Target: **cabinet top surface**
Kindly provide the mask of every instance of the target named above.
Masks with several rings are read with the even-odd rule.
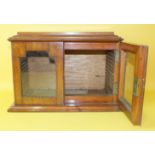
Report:
[[[122,38],[116,35],[112,32],[18,32],[17,35],[13,36],[10,39],[9,37],[9,41],[43,41],[62,41],[66,42],[73,41],[82,41],[80,42],[89,41],[106,42],[119,42],[123,40]]]

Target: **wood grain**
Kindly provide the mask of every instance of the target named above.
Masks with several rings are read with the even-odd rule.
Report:
[[[146,46],[137,45],[126,43],[122,43],[123,39],[112,32],[93,32],[95,33],[87,32],[63,32],[59,33],[41,32],[21,32],[16,35],[8,39],[12,42],[12,54],[13,68],[14,84],[15,104],[7,111],[16,112],[82,112],[82,111],[86,112],[116,111],[122,110],[135,125],[141,125],[144,93],[145,82],[147,61],[148,49]],[[28,51],[40,52],[38,51],[47,52],[49,57],[54,57],[56,65],[56,97],[28,97],[22,95],[22,89],[20,60],[27,56]],[[125,56],[128,51],[136,55],[136,63],[134,77],[140,81],[138,88],[138,95],[133,95],[132,107],[128,108],[121,99],[124,95],[124,82]],[[104,89],[107,85],[111,88],[115,83],[119,83],[119,90],[118,94],[106,95],[87,94],[85,95],[65,95],[65,90],[75,88],[96,89],[95,91],[99,91],[96,88]],[[85,74],[87,69],[89,69],[95,66],[94,71],[88,72],[91,77],[95,74],[96,78],[90,78],[85,80],[80,76]],[[101,53],[100,54],[106,53],[107,57],[95,58],[95,55],[92,59],[88,56],[90,52],[93,54]],[[114,63],[114,58],[111,53],[119,50],[120,54],[120,58],[119,61]],[[77,51],[83,51],[87,53],[84,60],[81,56],[78,60],[78,64],[75,60],[78,56]],[[72,51],[75,55],[67,57],[67,51]],[[77,72],[76,77],[74,80],[73,74]],[[36,71],[42,71],[41,67]],[[44,67],[46,62],[43,60]],[[111,85],[107,84],[110,80]],[[105,59],[104,61],[100,61],[100,59]],[[113,78],[110,78],[113,72]],[[48,68],[49,67],[45,67],[47,72]],[[29,68],[33,69],[33,65]],[[67,80],[63,77],[67,76]],[[68,69],[63,67],[68,66]],[[100,79],[98,84],[97,79]],[[35,83],[34,86],[31,82],[33,86],[37,87]],[[82,58],[84,63],[82,65]],[[76,68],[80,66],[79,70]],[[37,60],[41,62],[41,59]],[[39,83],[38,87],[40,87]]]
[[[123,40],[122,38],[118,36],[111,32],[66,32],[56,32],[53,33],[49,32],[22,32],[10,38],[9,37],[9,41],[15,42],[17,41],[21,41],[21,42],[25,41],[29,42],[36,41],[45,42],[43,41],[48,42],[55,41],[53,42],[72,41],[87,41],[96,42],[94,41],[101,42],[119,42]]]
[[[94,43],[89,42],[91,43],[87,42],[86,43],[84,42],[81,43],[77,42],[68,42],[64,44],[64,49],[67,50],[112,50],[117,49],[117,43],[109,42],[111,43],[102,42],[104,43],[96,43],[92,42]]]
[[[56,64],[57,80],[57,104],[59,105],[63,105],[64,101],[64,57],[63,42],[50,42],[50,52],[52,56],[52,52],[56,57]]]
[[[13,74],[14,88],[14,92],[15,100],[16,104],[20,104],[24,103],[21,101],[23,101],[22,96],[22,92],[21,77],[20,61],[21,56],[22,57],[25,56],[25,43],[12,43],[12,58],[13,70]]]
[[[139,93],[140,92],[138,96],[133,96],[133,101],[131,117],[133,123],[139,125],[140,125],[142,120],[142,116],[143,102],[144,94],[145,88],[144,90],[146,75],[146,67],[148,51],[148,48],[144,46],[140,46],[137,52],[136,57],[136,64],[134,76],[137,78],[139,78],[141,82],[139,86],[139,91],[140,89]]]
[[[123,48],[121,59],[120,73],[119,84],[120,84],[119,91],[119,98],[124,97],[123,95],[124,83],[123,84],[122,79],[124,82],[124,75],[122,70],[124,69],[124,62],[125,57],[124,57],[126,52],[130,52],[135,53],[136,57],[136,62],[134,76],[135,79],[139,79],[141,81],[138,89],[140,90],[138,96],[134,96],[133,94],[132,101],[132,106],[130,107],[131,111],[129,111],[127,107],[120,101],[120,107],[127,115],[133,123],[133,124],[138,125],[140,125],[142,121],[142,112],[144,93],[144,87],[145,83],[146,71],[147,60],[148,50],[147,46],[141,46],[124,43],[121,43],[120,49],[122,50]],[[124,55],[123,53],[124,51]]]
[[[114,104],[110,105],[111,104],[107,105],[107,103],[104,107],[103,105],[101,106],[40,106],[34,105],[36,106],[30,106],[26,105],[22,106],[18,105],[19,106],[14,106],[10,107],[9,112],[106,112],[119,111],[119,106],[117,105],[112,105]]]
[[[49,43],[47,42],[27,42],[26,45],[26,50],[29,51],[37,51],[35,52],[40,51],[49,51]]]
[[[113,100],[113,96],[107,95],[109,96],[102,95],[104,96],[98,96],[92,95],[94,96],[65,96],[65,102],[71,102],[69,101],[78,102],[84,102],[82,103],[87,102],[97,102],[95,103],[102,102],[112,102]]]

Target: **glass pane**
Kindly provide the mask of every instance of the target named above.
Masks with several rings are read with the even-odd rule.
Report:
[[[27,57],[25,58],[21,58],[21,72],[22,86],[22,90],[23,96],[30,97],[51,97],[56,96],[56,66],[54,57],[48,57],[48,53],[45,51],[40,52],[36,51],[27,51]]]
[[[133,88],[134,86],[134,78],[135,62],[135,54],[128,52],[126,52],[126,59],[125,72],[124,77],[125,75],[124,79],[125,77],[124,82],[124,97],[126,101],[130,104],[132,103]]]
[[[115,61],[115,57],[114,52],[110,51],[91,51],[83,50],[85,51],[79,50],[70,51],[72,50],[68,51],[65,51],[65,95],[78,95],[82,96],[86,95],[110,95],[113,93],[114,65]]]

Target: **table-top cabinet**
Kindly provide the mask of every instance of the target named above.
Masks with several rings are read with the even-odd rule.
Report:
[[[13,112],[95,112],[118,111],[123,111],[136,126],[141,124],[145,82],[147,61],[148,48],[147,46],[131,44],[123,42],[123,39],[112,32],[61,32],[57,33],[43,32],[19,32],[18,34],[10,38],[12,49],[12,56],[15,104],[10,107],[8,111]]]

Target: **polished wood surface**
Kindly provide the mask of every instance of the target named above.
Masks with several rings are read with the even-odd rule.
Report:
[[[53,36],[102,36],[109,35],[107,36],[112,35],[113,37],[114,33],[115,32],[19,32],[16,34],[21,35],[39,35],[40,36],[41,35],[50,36],[48,35]]]
[[[57,105],[63,105],[64,103],[64,57],[63,42],[51,42],[50,45],[50,52],[54,52],[56,56],[56,68],[57,76],[56,74],[57,78],[57,91],[56,89],[57,93]]]
[[[121,50],[120,53],[120,61],[119,66],[120,64],[119,69],[119,75],[120,73],[119,78],[119,87],[118,96],[120,99],[123,95],[124,97],[124,82],[125,76],[124,78],[125,74],[124,73],[126,65],[126,61],[125,56],[126,58],[126,53],[125,52]]]
[[[65,102],[71,102],[69,101],[76,102],[84,102],[82,103],[87,102],[93,102],[97,103],[102,102],[100,103],[105,102],[112,102],[113,100],[113,96],[107,95],[109,96],[104,96],[106,95],[102,96],[65,96]]]
[[[14,84],[15,104],[7,111],[14,112],[91,112],[114,111],[118,111],[120,110],[124,112],[132,122],[133,124],[137,125],[141,124],[145,82],[147,59],[148,48],[146,46],[134,45],[135,44],[122,43],[122,38],[116,35],[112,32],[51,32],[19,32],[18,34],[8,39],[12,44],[12,54],[13,72]],[[66,95],[65,92],[65,73],[64,67],[65,57],[66,51],[71,51],[76,53],[79,50],[90,51],[95,54],[99,52],[115,52],[115,59],[114,65],[113,78],[111,83],[113,87],[113,93],[110,95],[105,94],[101,95],[88,94],[86,95]],[[50,57],[55,57],[56,67],[56,97],[26,97],[22,95],[21,68],[20,63],[20,59],[26,57],[28,51],[43,52],[47,52]],[[126,106],[121,99],[124,95],[124,75],[125,59],[124,52],[130,52],[136,54],[136,63],[134,77],[140,81],[136,88],[136,96],[133,91],[133,98],[132,105],[130,108]],[[109,66],[106,68],[112,71],[111,67]],[[113,63],[112,61],[111,63],[107,63],[107,65],[112,65]],[[95,73],[96,74],[98,68],[96,68]],[[108,58],[114,61],[114,59]],[[76,54],[74,55],[76,58]]]
[[[63,43],[50,43],[50,44],[47,42],[19,42],[15,43],[12,43],[12,56],[14,80],[14,88],[15,98],[16,104],[29,104],[36,105],[34,104],[45,105],[56,105],[57,103],[62,104],[63,104],[63,63],[62,59],[63,51]],[[20,59],[21,58],[26,57],[26,53],[30,51],[34,51],[37,52],[41,51],[48,52],[49,54],[49,56],[53,56],[56,57],[57,62],[56,60],[57,72],[56,74],[57,78],[57,87],[56,92],[57,90],[57,95],[58,96],[49,98],[39,97],[40,98],[34,97],[26,97],[22,96],[21,74]]]
[[[118,101],[120,102],[120,107],[127,115],[135,125],[140,125],[142,121],[142,114],[143,102],[145,87],[146,71],[147,59],[148,51],[148,47],[146,46],[142,46],[129,44],[125,43],[121,43],[120,50],[122,50],[121,54],[120,63],[120,76],[119,81],[120,86],[119,89],[119,98],[124,98],[124,93],[123,95],[124,89],[124,82],[123,82],[125,77],[123,76],[125,76],[123,71],[125,66],[124,61],[125,59],[124,54],[126,54],[122,52],[131,52],[135,54],[136,58],[136,62],[134,74],[134,80],[138,80],[137,79],[140,81],[136,87],[138,94],[134,95],[134,93],[133,91],[132,104],[129,109],[123,102],[122,100]]]
[[[114,104],[108,105],[106,103],[104,107],[104,104],[101,105],[103,106],[89,106],[91,105],[83,106],[36,106],[38,105],[32,106],[26,105],[22,106],[18,105],[19,106],[15,106],[17,105],[10,107],[8,111],[11,112],[106,112],[119,111],[119,107],[118,104]]]
[[[64,43],[64,49],[67,50],[112,50],[117,49],[118,45],[117,47],[118,44],[116,43],[112,43],[114,42],[110,43],[93,43],[89,42],[85,43],[73,42],[66,42],[68,43]]]
[[[42,43],[36,42],[26,42],[25,47],[26,45],[26,51],[49,51],[49,43],[47,42],[40,42]]]
[[[21,77],[20,61],[20,57],[26,56],[24,55],[26,54],[22,51],[25,51],[25,44],[23,43],[15,43],[17,44],[12,43],[12,59],[13,69],[13,73],[14,89],[14,93],[16,104],[21,104],[23,100],[22,95]]]
[[[137,52],[137,60],[136,67],[135,71],[134,76],[140,79],[140,82],[138,88],[138,92],[137,96],[133,96],[133,103],[131,117],[133,123],[136,124],[140,125],[141,124],[142,116],[143,103],[145,87],[146,71],[146,67],[148,51],[148,47],[144,46],[140,46]]]
[[[100,32],[67,32],[55,32],[51,33],[47,32],[21,32],[23,33],[18,33],[18,34],[10,38],[9,37],[9,41],[49,41],[47,42],[54,41],[73,41],[88,41],[95,42],[93,41],[106,42],[119,42],[123,40],[122,38],[118,36],[111,32],[104,32],[106,33]]]

